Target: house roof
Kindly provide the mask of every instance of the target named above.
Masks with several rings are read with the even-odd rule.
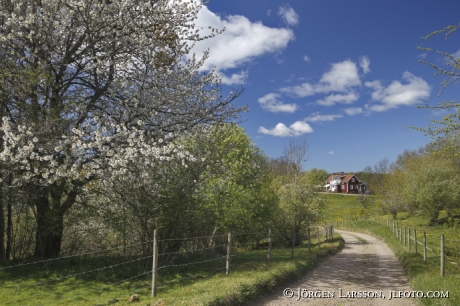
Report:
[[[342,183],[343,182],[347,182],[353,177],[355,177],[359,182],[359,179],[353,174],[347,174],[345,177],[341,178]]]
[[[326,181],[326,183],[328,183],[334,178],[332,177],[336,177],[338,176],[342,179],[341,180],[348,174],[342,173],[344,172],[340,172],[338,173],[334,173],[330,174]]]
[[[326,181],[326,184],[329,184],[331,180],[335,177],[340,177],[342,183],[346,183],[349,182],[352,177],[355,177],[359,183],[362,183],[367,184],[364,182],[360,181],[358,177],[355,175],[351,173],[346,173],[340,172],[338,173],[334,173],[330,174]]]

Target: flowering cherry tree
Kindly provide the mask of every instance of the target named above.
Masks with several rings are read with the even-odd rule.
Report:
[[[109,1],[89,0],[32,0],[28,1],[0,1],[0,90],[3,138],[0,159],[11,178],[11,187],[26,187],[33,200],[37,223],[35,256],[54,257],[59,255],[63,229],[63,217],[75,202],[82,187],[94,179],[111,180],[114,176],[125,175],[130,163],[138,163],[147,167],[156,160],[181,159],[186,163],[194,158],[180,147],[174,146],[173,141],[178,135],[203,123],[228,120],[236,117],[245,108],[233,108],[231,103],[242,91],[234,92],[225,97],[221,96],[220,79],[216,72],[198,73],[207,57],[206,52],[201,59],[184,61],[184,57],[196,41],[211,38],[220,32],[213,30],[209,36],[202,36],[194,21],[202,5],[200,1],[132,0]]]

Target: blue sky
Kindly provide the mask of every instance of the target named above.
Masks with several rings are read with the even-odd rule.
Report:
[[[440,119],[445,113],[415,108],[425,101],[432,105],[451,99],[459,99],[460,86],[453,86],[437,97],[443,77],[434,77],[434,69],[418,61],[422,59],[444,66],[444,60],[436,54],[418,50],[417,47],[428,47],[460,55],[459,33],[455,33],[446,40],[443,34],[426,40],[421,37],[446,26],[460,24],[460,1],[398,0],[377,1],[359,0],[347,1],[341,0],[329,1],[319,0],[286,2],[273,0],[211,0],[200,12],[196,24],[203,27],[212,26],[218,29],[226,28],[223,34],[197,44],[193,51],[198,55],[208,48],[211,54],[202,69],[206,71],[215,67],[222,75],[224,92],[243,87],[246,92],[235,101],[234,105],[248,105],[250,112],[242,114],[241,125],[254,143],[270,157],[280,157],[291,139],[308,138],[309,148],[303,169],[320,168],[329,172],[346,171],[358,171],[387,157],[391,162],[405,149],[414,150],[426,144],[432,139],[420,132],[407,128],[407,126],[427,127],[431,119]]]

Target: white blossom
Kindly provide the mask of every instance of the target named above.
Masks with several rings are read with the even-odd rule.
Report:
[[[193,24],[202,5],[200,1],[159,1],[137,0],[106,1],[92,0],[70,1],[42,0],[40,4],[25,7],[26,2],[14,1],[11,6],[0,2],[0,14],[3,24],[0,33],[0,53],[5,63],[20,63],[25,71],[2,71],[7,86],[1,88],[19,100],[10,102],[11,118],[2,117],[3,150],[0,154],[0,161],[20,173],[16,185],[26,181],[48,186],[61,178],[84,181],[103,176],[108,181],[116,175],[126,175],[129,164],[144,159],[146,165],[178,159],[185,168],[187,163],[197,160],[181,146],[172,145],[174,139],[198,124],[237,118],[237,114],[246,108],[232,108],[231,102],[239,93],[221,99],[220,78],[215,72],[201,73],[200,69],[207,57],[207,52],[201,59],[184,62],[183,58],[190,50],[195,42],[215,36],[200,37]],[[38,99],[39,112],[30,109],[31,117],[21,117],[24,113],[15,106],[29,100]],[[49,99],[57,102],[58,115],[47,115]],[[24,78],[14,78],[23,72]]]

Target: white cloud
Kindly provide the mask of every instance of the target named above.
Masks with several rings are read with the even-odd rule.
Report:
[[[358,100],[359,96],[358,94],[352,91],[346,94],[332,94],[328,96],[321,100],[317,100],[317,104],[324,106],[330,106],[334,105],[338,103],[350,104]]]
[[[333,114],[326,115],[322,115],[318,113],[313,113],[312,115],[304,119],[305,122],[315,122],[330,121],[334,121],[335,119],[343,117],[344,116],[340,114],[332,115]]]
[[[356,65],[357,64],[349,60],[347,60],[342,62],[333,64],[331,70],[324,74],[323,75],[319,83],[324,85],[324,90],[329,91],[336,91],[341,92],[348,91],[350,87],[357,86],[361,85],[361,83]]]
[[[279,7],[278,14],[279,15],[280,15],[285,23],[289,26],[293,26],[298,24],[299,22],[299,17],[297,13],[288,5],[284,5],[286,6]]]
[[[366,74],[370,72],[371,71],[369,67],[370,65],[370,60],[367,56],[363,56],[360,60],[359,66],[363,69],[364,74]]]
[[[329,151],[328,154],[333,155],[335,153],[333,151]]]
[[[271,112],[281,112],[294,113],[298,108],[299,107],[295,104],[284,104],[283,101],[279,101],[280,95],[281,94],[271,93],[270,93],[258,99],[259,104],[260,103],[261,107]]]
[[[258,132],[263,134],[281,137],[298,136],[302,135],[302,134],[314,132],[310,125],[302,121],[297,121],[288,127],[284,124],[282,123],[278,123],[274,128],[269,130],[264,127],[263,126],[259,127]]]
[[[327,93],[336,92],[347,93],[355,86],[360,86],[361,82],[359,77],[357,65],[350,60],[345,60],[345,61],[333,64],[330,70],[323,74],[319,82],[315,84],[313,84],[306,82],[300,85],[296,86],[282,88],[281,92],[287,93],[299,97],[311,96],[320,93]]]
[[[221,72],[220,71],[221,79],[222,83],[227,85],[244,84],[248,76],[248,73],[245,71],[241,71],[241,72],[237,74],[233,74],[229,77],[223,73]]]
[[[290,41],[294,39],[294,34],[292,30],[285,28],[271,28],[264,25],[260,22],[252,22],[243,16],[235,15],[228,16],[224,18],[217,15],[212,12],[205,6],[199,11],[197,20],[195,22],[196,28],[201,28],[202,35],[210,34],[209,26],[218,29],[226,28],[223,33],[213,38],[197,42],[187,57],[191,58],[194,53],[199,57],[209,48],[209,57],[201,68],[201,70],[210,70],[215,67],[221,71],[226,69],[238,67],[242,64],[250,61],[256,57],[269,53],[278,52],[285,48]]]
[[[363,109],[359,107],[350,107],[352,108],[348,108],[344,110],[346,114],[349,114],[347,115],[351,116],[363,113]]]
[[[307,62],[310,62],[312,60],[306,55],[304,55],[303,60]]]
[[[409,72],[405,71],[403,75],[403,79],[408,84],[403,84],[398,81],[394,81],[387,87],[383,86],[380,81],[365,82],[365,86],[374,90],[372,94],[372,100],[380,102],[383,104],[366,105],[367,108],[372,111],[381,112],[403,105],[410,106],[421,102],[425,99],[429,97],[431,88],[422,78],[415,76]]]

